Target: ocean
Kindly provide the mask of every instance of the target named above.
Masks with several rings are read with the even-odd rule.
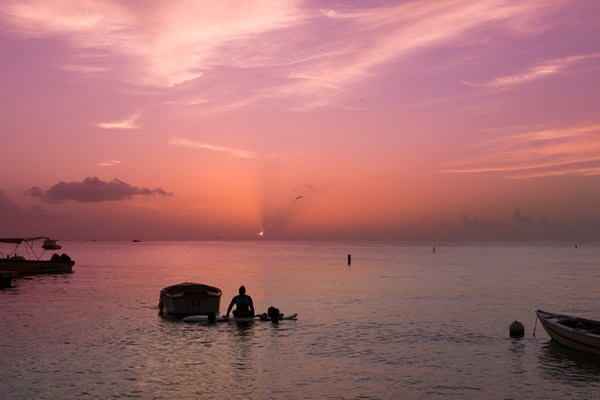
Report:
[[[72,274],[27,277],[16,280],[13,288],[0,290],[0,399],[230,399],[591,399],[600,397],[600,357],[572,351],[552,342],[535,317],[536,309],[600,319],[600,243],[533,242],[521,243],[478,242],[434,243],[380,242],[335,242],[215,241],[207,242],[63,242],[63,251],[77,261]],[[299,313],[296,321],[215,324],[189,323],[159,315],[157,305],[161,288],[185,281],[203,283],[222,288],[221,313],[243,283],[260,313],[274,305],[285,314]],[[508,327],[516,319],[526,325],[524,338],[510,338]]]

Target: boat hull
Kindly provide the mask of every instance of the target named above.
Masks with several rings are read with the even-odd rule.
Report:
[[[170,286],[161,290],[159,302],[159,307],[160,311],[165,311],[170,314],[178,316],[218,314],[220,306],[220,299],[222,292],[220,289],[208,285],[185,282],[180,284]]]
[[[548,334],[552,339],[566,347],[576,350],[593,354],[600,355],[600,322],[571,316],[550,313],[539,310],[536,313],[542,325]]]
[[[207,315],[211,313],[215,314],[219,313],[219,300],[214,298],[209,298],[193,294],[189,295],[175,296],[170,296],[168,295],[164,296],[164,307],[167,312],[174,315],[193,315],[197,314],[202,315]]]
[[[72,269],[75,263],[74,261],[63,261],[41,260],[22,260],[0,259],[0,271],[13,271],[23,275],[46,274],[68,273],[72,272]]]

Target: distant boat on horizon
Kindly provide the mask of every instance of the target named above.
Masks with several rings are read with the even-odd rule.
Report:
[[[137,242],[135,243],[140,242],[141,242],[141,240],[135,239],[133,240],[131,241],[133,242]]]

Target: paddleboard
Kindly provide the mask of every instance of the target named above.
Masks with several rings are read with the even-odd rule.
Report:
[[[295,313],[288,315],[284,315],[284,317],[279,320],[296,320],[298,315],[297,313]],[[271,321],[266,314],[262,314],[256,317],[258,317],[262,321]]]
[[[206,315],[191,315],[193,316],[188,316],[183,318],[182,321],[185,322],[209,322],[208,320],[208,316]],[[217,316],[214,322],[226,322],[229,320],[223,316]]]
[[[270,321],[270,319],[264,319],[259,316],[253,317],[232,317],[234,316],[228,318],[224,316],[217,316],[214,322],[242,322],[265,321]],[[194,315],[188,316],[182,319],[183,322],[203,322],[208,323],[209,321],[207,315]],[[297,313],[293,313],[295,314],[285,315],[281,320],[296,320],[298,315]]]

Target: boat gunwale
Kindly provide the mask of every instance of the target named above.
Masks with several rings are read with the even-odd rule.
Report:
[[[567,315],[551,313],[537,309],[536,314],[542,325],[550,337],[564,346],[569,348],[594,354],[600,355],[600,334],[583,329],[573,328],[560,323],[560,319],[567,320],[576,320],[588,322],[592,324],[598,324],[598,321]],[[597,345],[589,342],[590,340],[599,342]]]

